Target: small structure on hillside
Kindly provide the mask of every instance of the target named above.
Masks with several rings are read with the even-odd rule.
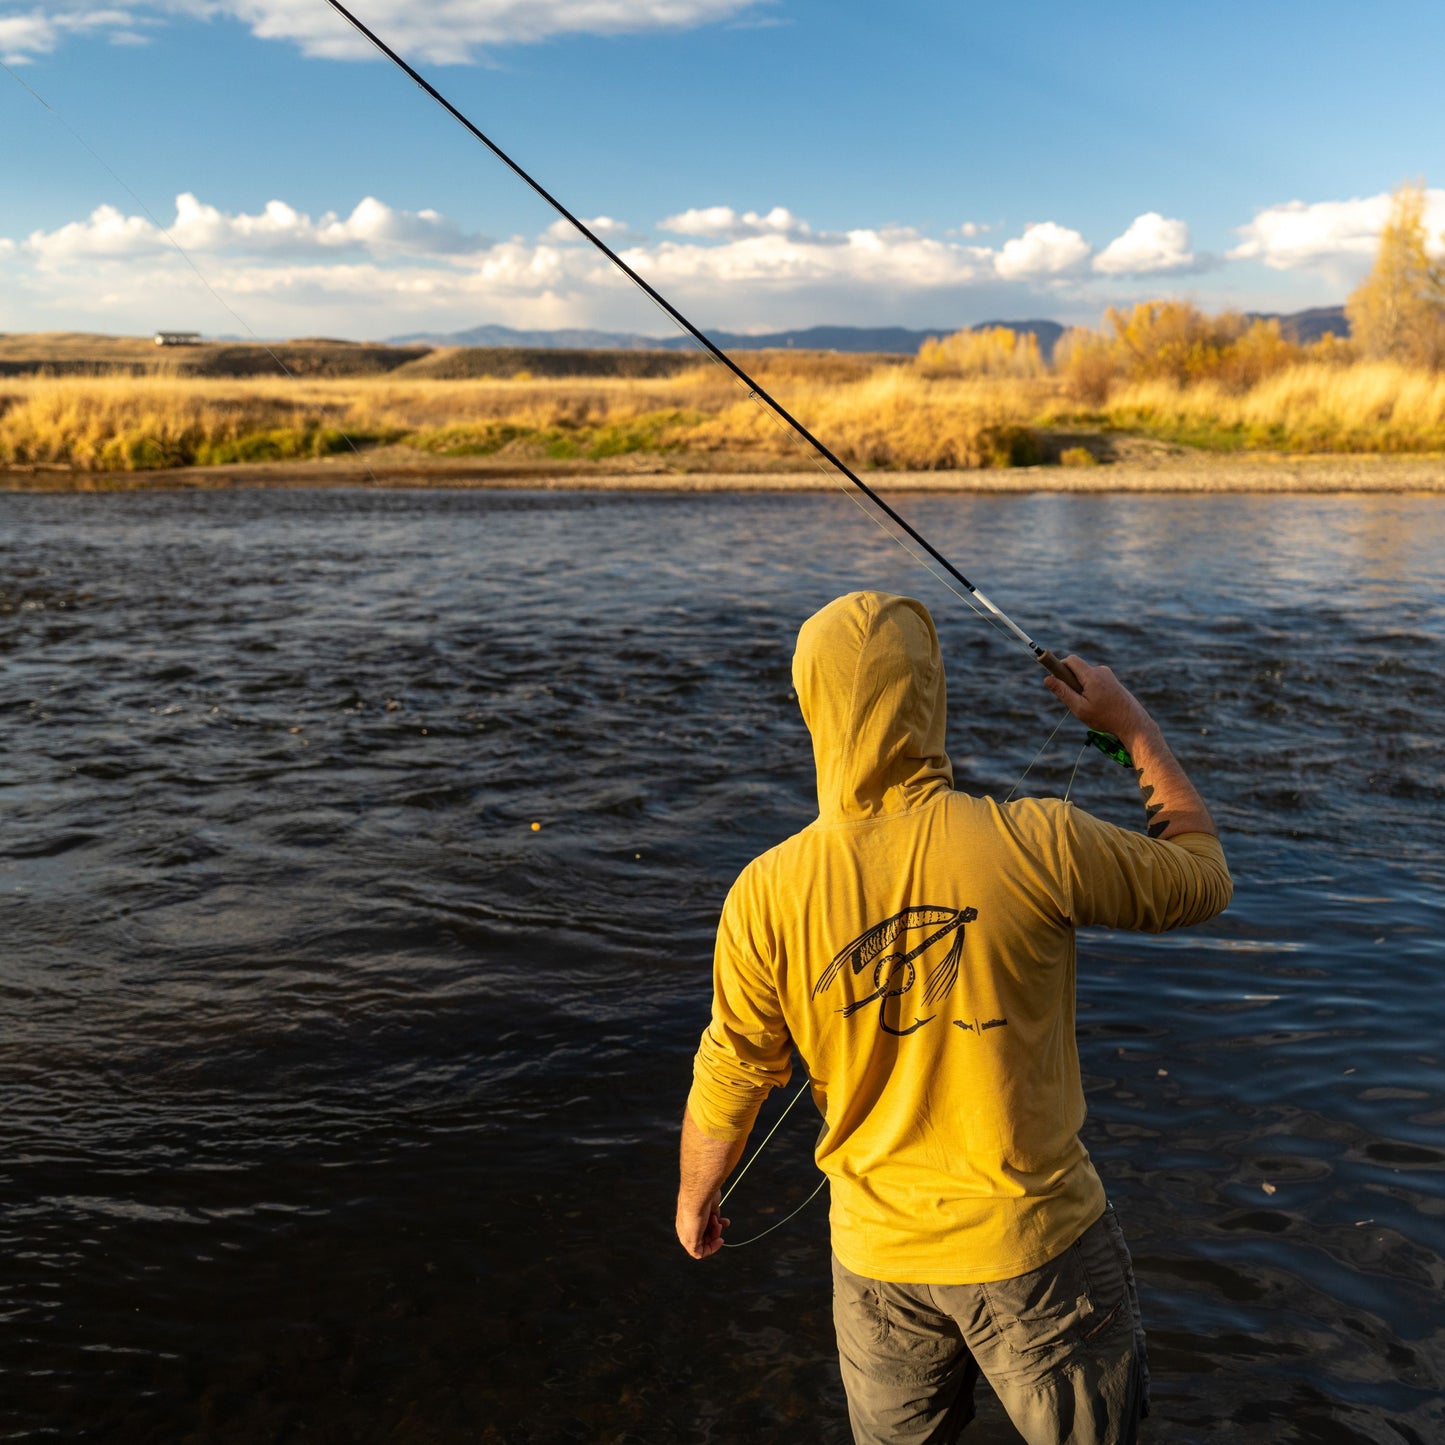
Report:
[[[199,345],[202,340],[201,333],[193,331],[174,331],[162,330],[156,332],[154,338],[155,344],[159,346],[176,346]]]

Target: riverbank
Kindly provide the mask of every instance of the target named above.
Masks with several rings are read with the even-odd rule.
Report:
[[[434,353],[413,358],[385,375],[261,377],[183,374],[0,376],[0,469],[19,477],[69,474],[146,477],[161,471],[303,467],[327,459],[368,479],[383,472],[478,485],[489,476],[783,476],[813,469],[811,453],[794,433],[720,368],[625,352],[628,369],[666,364],[667,374],[624,374],[623,362],[589,352],[566,360],[614,368],[599,374],[452,376],[454,369],[500,364],[495,356]],[[1371,459],[1415,459],[1445,456],[1445,377],[1380,363],[1292,365],[1241,391],[1214,382],[1117,381],[1097,403],[1081,400],[1066,376],[940,376],[906,359],[759,352],[749,360],[753,377],[850,467],[913,487],[919,474],[1020,471],[1028,480],[969,480],[968,490],[1036,489],[1035,475],[1144,467],[1191,457],[1260,464],[1270,490],[1279,486],[1274,459],[1338,458],[1350,488],[1379,486]],[[347,360],[315,348],[290,360],[322,370]],[[1070,475],[1049,489],[1095,490],[1101,483]],[[1127,483],[1120,474],[1107,485],[1177,489],[1174,482]]]
[[[266,488],[289,489],[322,488],[515,489],[699,492],[806,492],[834,490],[843,479],[819,466],[750,470],[736,463],[724,470],[692,470],[651,465],[632,458],[520,462],[497,459],[420,459],[400,447],[361,457],[101,473],[42,467],[0,469],[0,492],[93,492]],[[869,486],[880,492],[979,493],[1445,493],[1445,456],[1227,456],[1139,446],[1124,460],[1099,466],[1050,466],[932,471],[875,471],[862,474]]]

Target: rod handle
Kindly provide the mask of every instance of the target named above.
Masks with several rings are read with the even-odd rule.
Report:
[[[1038,655],[1038,661],[1046,670],[1076,693],[1083,694],[1083,688],[1074,672],[1048,649],[1044,649]]]

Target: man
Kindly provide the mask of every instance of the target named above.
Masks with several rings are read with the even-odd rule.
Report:
[[[815,1159],[830,1181],[835,1313],[842,1373],[857,1442],[952,1442],[972,1416],[974,1383],[983,1372],[1029,1445],[1132,1441],[1147,1406],[1147,1367],[1129,1254],[1078,1131],[1085,1114],[1074,1033],[1075,927],[1088,925],[1157,931],[1206,920],[1227,906],[1232,885],[1211,817],[1145,709],[1107,670],[1070,658],[1082,695],[1051,678],[1045,683],[1087,726],[1116,735],[1131,753],[1147,809],[1148,836],[1116,828],[1060,801],[1024,799],[1005,805],[955,791],[944,746],[946,697],[937,637],[925,607],[912,600],[865,591],[837,599],[803,625],[794,661],[794,686],[814,744],[819,818],[747,866],[728,896],[717,933],[712,1020],[702,1039],[683,1125],[677,1235],[692,1256],[705,1259],[723,1247],[720,1187],[737,1163],[763,1097],[788,1081],[793,1048],[804,1061],[824,1124]]]

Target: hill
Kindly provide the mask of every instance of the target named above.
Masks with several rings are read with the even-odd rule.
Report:
[[[453,334],[414,333],[376,344],[315,337],[266,343],[214,340],[183,347],[157,347],[151,338],[65,332],[0,334],[0,377],[32,375],[168,375],[221,378],[287,374],[308,378],[380,377],[451,379],[528,374],[539,377],[666,377],[705,360],[703,351],[686,335],[661,338],[593,330],[567,329],[529,331],[485,324]],[[923,341],[960,329],[944,327],[923,331],[899,327],[818,326],[763,334],[712,332],[711,339],[725,351],[787,353],[813,377],[851,378],[860,365],[892,363],[916,355]],[[1279,321],[1285,337],[1306,344],[1329,331],[1346,338],[1350,331],[1343,307],[1320,307],[1293,313],[1248,313],[1252,317]],[[981,322],[970,330],[1001,326],[1036,336],[1046,361],[1065,328],[1051,320]]]
[[[696,343],[686,335],[655,337],[632,333],[585,330],[518,330],[498,325],[482,325],[450,334],[414,333],[388,339],[390,345],[423,345],[445,347],[672,351],[696,349]],[[949,334],[964,328],[952,325],[919,331],[901,327],[859,327],[826,325],[760,334],[714,331],[705,333],[723,350],[797,350],[914,355],[926,339]],[[1048,319],[1012,322],[985,321],[970,329],[1004,326],[1037,335],[1042,353],[1049,356],[1064,327]]]
[[[964,331],[1004,327],[1036,336],[1044,359],[1051,360],[1055,345],[1066,328],[1061,323],[1043,318],[1018,321],[988,320],[965,327],[946,325],[926,330],[897,327],[863,327],[824,325],[765,333],[705,332],[713,342],[725,351],[794,350],[903,355],[915,355],[925,340]],[[635,333],[577,329],[523,330],[488,324],[452,333],[419,332],[388,338],[387,345],[538,351],[552,350],[673,352],[699,349],[688,335],[648,336]],[[1343,306],[1314,308],[1292,313],[1250,312],[1249,319],[1279,320],[1284,336],[1302,343],[1312,342],[1328,331],[1344,338],[1350,334]]]
[[[1317,340],[1326,333],[1331,333],[1342,339],[1347,339],[1351,333],[1344,306],[1309,308],[1293,313],[1246,313],[1251,319],[1278,320],[1284,337],[1300,344],[1308,344]]]
[[[284,370],[294,376],[340,378],[383,375],[427,355],[427,348],[376,345],[328,339],[305,339],[267,343],[206,342],[190,346],[158,347],[152,338],[83,333],[55,332],[0,334],[0,377],[43,374],[62,376],[102,374],[144,376],[158,373],[183,377],[238,377],[279,374]]]

